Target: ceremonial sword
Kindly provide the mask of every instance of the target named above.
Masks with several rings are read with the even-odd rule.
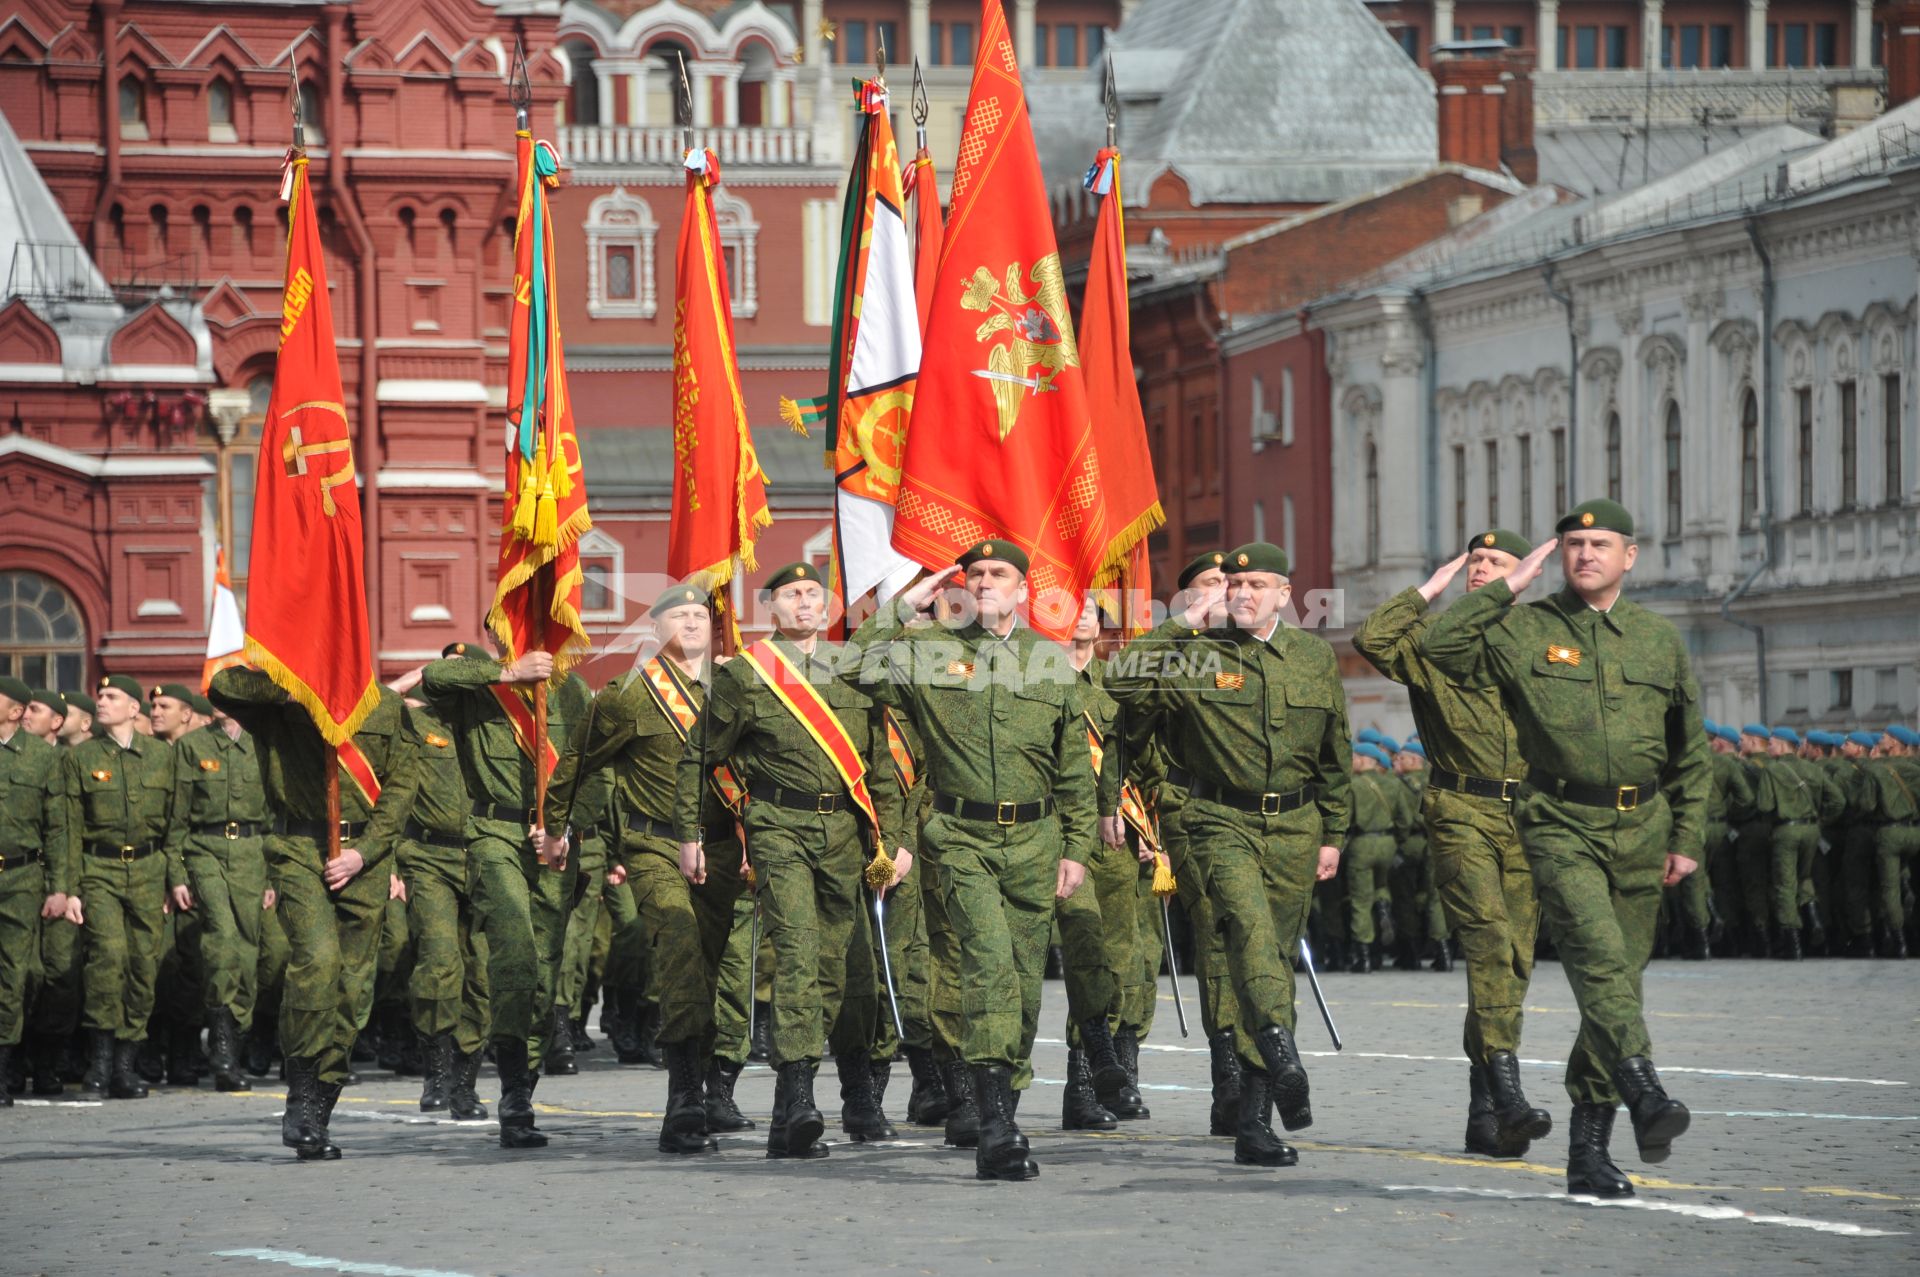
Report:
[[[898,1039],[904,1044],[904,1027],[895,991],[886,931],[884,896],[876,890],[873,894],[873,909],[879,941],[879,948],[890,1010]]]
[[[1298,942],[1305,972],[1308,977],[1311,989],[1336,1051],[1340,1051],[1344,1046],[1329,1010],[1316,974],[1313,956],[1307,938],[1303,935]]]

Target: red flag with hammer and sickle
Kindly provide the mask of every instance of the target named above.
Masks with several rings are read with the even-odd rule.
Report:
[[[286,187],[290,200],[288,248],[279,354],[258,459],[247,603],[246,654],[308,711],[322,737],[334,746],[346,742],[377,703],[363,568],[363,538],[350,428],[345,408],[320,234],[304,155],[292,155]]]

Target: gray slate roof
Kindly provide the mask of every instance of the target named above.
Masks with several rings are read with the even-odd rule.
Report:
[[[1540,182],[1555,184],[1582,195],[1603,195],[1630,190],[1684,168],[1709,153],[1731,147],[1762,131],[1767,126],[1752,124],[1741,126],[1712,126],[1704,138],[1698,126],[1656,126],[1644,135],[1638,126],[1550,126],[1537,131],[1535,140]]]

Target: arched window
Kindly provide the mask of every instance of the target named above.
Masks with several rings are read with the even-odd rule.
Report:
[[[1750,389],[1743,398],[1741,422],[1741,490],[1740,523],[1742,528],[1751,527],[1758,519],[1760,503],[1759,466],[1759,433],[1756,396]]]
[[[654,250],[658,228],[647,203],[617,185],[613,191],[592,201],[585,226],[587,240],[589,277],[588,304],[590,314],[597,318],[619,317],[652,318],[657,308]]]
[[[118,115],[120,132],[122,139],[145,140],[148,136],[145,87],[142,81],[136,76],[129,74],[120,79],[118,90]]]
[[[593,47],[584,41],[570,41],[563,46],[570,72],[570,87],[566,113],[566,122],[571,125],[595,125],[611,122],[600,119],[599,75],[594,66],[595,54]]]
[[[1381,551],[1380,488],[1377,444],[1370,440],[1366,446],[1366,490],[1367,512],[1366,537],[1366,563],[1372,565],[1379,564]]]
[[[48,687],[60,690],[78,690],[86,687],[86,638],[84,621],[78,609],[66,592],[50,579],[30,571],[0,571],[0,672],[18,678],[34,687]]]
[[[209,140],[219,142],[233,142],[238,140],[234,119],[232,86],[224,79],[216,79],[209,84],[206,94]]]
[[[1618,502],[1622,500],[1621,424],[1618,412],[1611,412],[1608,417],[1605,438],[1607,493],[1609,499]]]
[[[307,146],[323,145],[326,141],[322,103],[317,85],[310,81],[301,81],[299,93],[304,141]]]
[[[1682,510],[1682,462],[1681,415],[1677,402],[1669,402],[1664,431],[1665,457],[1665,535],[1672,540],[1681,536]]]

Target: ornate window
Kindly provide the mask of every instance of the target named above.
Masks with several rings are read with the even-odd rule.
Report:
[[[1487,523],[1489,527],[1497,527],[1500,523],[1500,501],[1499,444],[1497,440],[1486,440],[1484,445],[1487,492]]]
[[[233,91],[229,82],[223,79],[215,79],[209,84],[206,94],[209,140],[219,142],[234,142],[238,140],[234,117]]]
[[[1376,443],[1371,440],[1367,442],[1365,455],[1366,463],[1366,564],[1373,565],[1379,564],[1381,551],[1380,486],[1378,451]]]
[[[130,74],[122,77],[118,85],[118,118],[121,138],[131,140],[147,140],[148,134],[145,84],[137,76]]]
[[[1618,502],[1622,500],[1622,460],[1621,423],[1618,411],[1609,413],[1607,421],[1605,439],[1606,465],[1606,478],[1608,499]]]
[[[1665,520],[1664,531],[1667,538],[1676,539],[1682,535],[1682,452],[1681,413],[1677,402],[1670,401],[1667,407],[1664,434],[1665,478]]]
[[[1797,444],[1798,514],[1805,515],[1812,513],[1814,496],[1814,430],[1811,387],[1802,386],[1795,390]]]
[[[30,571],[0,571],[0,673],[21,679],[31,686],[71,690],[85,687],[87,645],[84,622],[78,608],[64,590],[50,579]]]
[[[1898,505],[1901,499],[1903,483],[1902,462],[1902,400],[1901,379],[1898,373],[1883,374],[1883,452],[1884,502],[1888,505]]]
[[[1841,485],[1840,509],[1849,510],[1858,506],[1858,442],[1857,383],[1853,380],[1844,380],[1838,385]]]
[[[579,561],[582,573],[581,616],[583,621],[619,622],[625,619],[625,596],[621,587],[625,552],[618,541],[596,527],[579,539]]]
[[[737,318],[752,318],[757,312],[757,240],[760,228],[749,205],[723,187],[715,192],[714,204],[716,221],[727,273],[727,279],[733,315]]]
[[[1553,479],[1553,504],[1550,514],[1553,521],[1557,521],[1568,508],[1567,443],[1565,428],[1557,428],[1551,431]]]
[[[1743,529],[1751,527],[1758,520],[1760,505],[1760,486],[1759,431],[1757,411],[1757,399],[1750,389],[1743,398],[1741,418],[1741,486],[1740,525]]]
[[[1467,467],[1466,450],[1463,445],[1454,445],[1453,451],[1454,545],[1464,547],[1467,539]]]
[[[1534,501],[1533,478],[1532,435],[1522,434],[1518,439],[1519,461],[1519,489],[1518,532],[1524,537],[1531,537],[1530,525]]]
[[[594,318],[652,318],[657,310],[654,252],[658,228],[646,201],[616,186],[613,191],[591,202],[585,227],[588,250],[589,288],[588,310]]]

